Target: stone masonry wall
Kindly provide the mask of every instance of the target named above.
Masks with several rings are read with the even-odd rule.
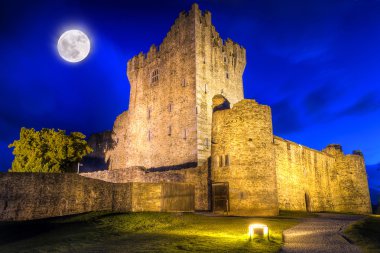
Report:
[[[199,167],[193,168],[162,171],[157,171],[147,170],[142,167],[133,167],[122,169],[107,171],[102,171],[80,174],[83,176],[102,180],[110,182],[119,183],[135,182],[158,183],[164,182],[185,183],[191,184],[195,186],[195,210],[209,210],[210,206],[209,200],[208,175],[209,172],[207,163],[204,165]]]
[[[331,211],[334,209],[331,189],[332,185],[330,178],[333,174],[335,170],[335,161],[334,157],[325,153],[315,150],[309,148],[290,141],[285,140],[279,137],[274,137],[276,160],[277,186],[278,188],[279,208],[283,210],[316,211]],[[307,208],[307,200],[309,203]]]
[[[126,211],[131,209],[130,202],[130,184],[117,185],[98,180],[82,177],[76,174],[30,173],[5,173],[0,175],[0,220],[25,220],[36,219],[74,214],[95,211]]]
[[[363,157],[360,155],[344,155],[340,145],[333,144],[329,146],[321,152],[278,137],[274,137],[276,161],[277,184],[279,196],[279,207],[283,210],[295,210],[319,212],[324,211],[349,212],[358,213],[370,213],[371,209],[367,179]]]
[[[372,209],[370,201],[369,191],[364,159],[361,152],[353,152],[353,154],[345,155],[344,154],[341,146],[336,144],[330,144],[323,151],[331,155],[335,158],[335,170],[331,181],[333,182],[332,186],[334,206],[334,211],[341,212],[367,213],[371,213]]]
[[[122,183],[113,183],[81,176],[77,174],[27,173],[8,173],[6,174],[0,174],[0,221],[41,219],[44,218],[68,215],[94,211],[111,211],[116,212],[139,211],[184,211],[189,212],[194,211],[194,186],[189,184],[173,183],[161,182],[163,183],[138,183],[134,182]],[[180,191],[182,194],[175,194]]]

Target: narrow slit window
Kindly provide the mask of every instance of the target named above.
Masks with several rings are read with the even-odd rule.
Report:
[[[149,129],[148,134],[148,141],[151,141],[151,131]]]
[[[226,72],[226,78],[229,79],[229,74],[230,73]]]
[[[148,108],[147,115],[147,116],[148,121],[151,117],[151,110],[152,109]]]
[[[204,91],[206,95],[207,93],[207,87],[208,89],[207,84],[204,85]]]
[[[187,131],[185,128],[183,131],[183,139],[185,139],[186,141],[187,137]]]
[[[204,143],[206,148],[208,149],[209,147],[209,139],[207,138],[205,138],[205,142]]]
[[[228,153],[226,156],[225,154],[225,166],[229,166],[230,165],[230,161]]]
[[[171,136],[172,134],[172,128],[170,125],[168,128],[168,136]]]
[[[172,112],[172,103],[169,103],[168,107],[168,111],[171,112]]]
[[[219,156],[219,167],[223,167],[223,156]]]

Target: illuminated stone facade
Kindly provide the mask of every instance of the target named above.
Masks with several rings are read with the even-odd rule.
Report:
[[[195,3],[188,13],[182,12],[159,47],[152,46],[146,55],[142,53],[132,58],[128,63],[127,73],[131,86],[129,110],[121,114],[115,121],[112,138],[114,143],[108,147],[105,156],[109,171],[85,173],[84,176],[115,182],[182,182],[195,184],[195,208],[199,210],[217,210],[236,215],[277,215],[280,210],[329,211],[367,213],[371,211],[367,179],[363,157],[359,151],[351,155],[344,155],[339,145],[329,145],[324,151],[317,151],[273,135],[271,110],[269,106],[259,104],[255,101],[244,99],[242,77],[246,62],[245,49],[228,39],[224,43],[211,22],[211,16],[209,12],[202,13]],[[132,166],[140,166],[145,169],[137,169]]]
[[[109,161],[109,169],[115,169],[133,166],[157,167],[168,166],[191,166],[202,165],[210,155],[211,145],[212,97],[216,94],[223,93],[232,103],[243,99],[243,92],[242,75],[246,64],[245,49],[230,40],[223,42],[211,22],[211,16],[209,12],[202,13],[195,3],[189,12],[182,12],[179,16],[159,47],[152,45],[147,54],[141,53],[128,61],[127,74],[131,86],[128,112],[121,114],[115,122],[114,135],[115,148],[108,151],[106,156]]]
[[[244,215],[250,214],[261,215],[274,215],[280,210],[294,210],[318,212],[327,211],[362,213],[370,213],[371,209],[367,178],[363,156],[360,151],[355,151],[349,155],[344,155],[341,146],[336,144],[329,145],[321,152],[278,137],[273,135],[271,111],[269,106],[259,104],[253,100],[243,100],[235,104],[231,110],[228,102],[221,94],[214,97],[214,112],[212,128],[212,182],[228,182],[229,188],[229,210],[231,214]]]

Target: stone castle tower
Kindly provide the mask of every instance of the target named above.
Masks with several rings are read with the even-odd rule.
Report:
[[[152,45],[147,54],[141,53],[128,61],[127,74],[131,87],[129,105],[129,110],[121,114],[114,123],[114,147],[105,154],[109,164],[109,169],[115,169],[133,166],[156,167],[192,167],[203,164],[210,156],[211,148],[212,97],[217,94],[222,94],[233,104],[243,99],[243,88],[242,77],[246,62],[246,50],[229,39],[223,42],[211,22],[211,14],[207,11],[203,13],[199,9],[197,4],[193,4],[190,11],[181,13],[159,47]]]
[[[107,133],[93,138],[94,156],[106,160],[109,170],[91,173],[86,176],[119,183],[132,182],[180,182],[194,185],[194,206],[196,210],[208,210],[236,215],[276,215],[282,210],[321,212],[325,211],[370,213],[371,209],[367,178],[363,154],[359,151],[345,155],[340,144],[329,144],[322,152],[273,135],[271,108],[254,100],[244,99],[242,77],[246,62],[245,49],[228,39],[223,42],[211,22],[211,14],[207,12],[202,13],[195,3],[189,12],[182,12],[159,47],[152,46],[147,54],[141,53],[128,61],[127,73],[131,86],[129,109],[118,116],[114,124],[111,144],[101,142],[110,139]],[[146,192],[149,199],[153,192]]]

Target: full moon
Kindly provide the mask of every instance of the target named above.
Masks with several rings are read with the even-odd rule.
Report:
[[[90,40],[86,34],[79,30],[68,30],[61,35],[58,41],[57,46],[58,51],[60,56],[65,60],[72,63],[80,62],[87,57],[90,51]]]

